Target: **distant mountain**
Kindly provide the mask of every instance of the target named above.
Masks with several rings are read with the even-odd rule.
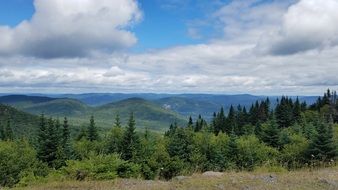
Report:
[[[56,98],[52,98],[43,96],[36,96],[18,95],[6,95],[0,97],[0,103],[5,104],[11,105],[12,106],[21,108],[28,107],[35,104],[40,103],[48,102],[49,101],[56,100]]]
[[[112,126],[117,113],[119,113],[122,123],[127,125],[127,121],[131,112],[134,113],[138,128],[143,128],[147,127],[152,130],[163,131],[167,130],[170,124],[176,121],[179,124],[184,125],[188,119],[173,111],[165,109],[159,105],[144,99],[138,98],[132,98],[95,107],[90,106],[76,99],[64,98],[46,98],[44,99],[40,97],[30,96],[25,96],[24,98],[21,96],[12,96],[12,98],[4,97],[2,100],[8,104],[16,107],[21,110],[32,114],[39,115],[43,113],[47,116],[57,117],[61,118],[67,116],[71,123],[78,126],[87,124],[91,115],[94,115],[98,126],[107,128]],[[2,98],[0,97],[0,103]],[[6,100],[10,99],[10,101]]]
[[[79,100],[89,105],[94,106],[100,106],[106,104],[123,100],[131,98],[141,98],[147,100],[154,100],[166,97],[170,97],[172,95],[168,94],[164,94],[144,93],[132,93],[128,94],[122,93],[88,93],[84,94],[68,94],[52,95],[48,95],[46,96],[57,98],[70,98]]]
[[[194,94],[154,94],[150,93],[140,94],[135,93],[131,94],[116,93],[112,94],[108,93],[91,93],[87,94],[70,94],[48,95],[50,97],[44,97],[41,93],[39,96],[9,95],[0,97],[0,103],[4,103],[15,107],[21,110],[34,114],[39,114],[44,113],[49,116],[60,117],[66,116],[76,125],[88,124],[89,116],[94,115],[98,124],[103,127],[111,127],[114,118],[117,112],[120,113],[122,121],[126,123],[130,112],[133,111],[139,127],[147,127],[157,130],[162,130],[167,127],[176,120],[179,124],[184,124],[189,115],[195,118],[200,114],[206,119],[210,121],[212,117],[213,112],[217,112],[222,106],[227,112],[231,105],[237,106],[239,104],[248,108],[256,101],[262,100],[267,98],[267,96],[255,96],[247,94],[233,95]],[[302,101],[306,101],[309,105],[316,101],[317,97],[313,96],[298,97]],[[269,97],[273,107],[276,104],[277,96]]]
[[[185,125],[188,119],[173,111],[165,109],[158,105],[149,101],[139,98],[132,98],[124,100],[117,102],[108,104],[95,108],[93,112],[95,117],[99,120],[106,121],[108,125],[112,125],[114,121],[114,115],[119,114],[122,121],[126,124],[129,118],[131,112],[133,112],[138,126],[143,127],[147,127],[153,130],[163,130],[161,131],[167,130],[170,124],[176,121],[179,125]]]
[[[34,104],[27,107],[23,108],[24,111],[34,114],[39,114],[43,113],[50,116],[59,117],[65,117],[63,116],[72,117],[76,117],[85,114],[92,109],[92,108],[88,106],[82,102],[78,100],[72,99],[66,98],[68,99],[54,99],[54,100],[41,103]]]
[[[38,126],[39,120],[38,116],[37,116],[27,113],[18,110],[10,106],[6,105],[0,104],[0,124],[2,125],[6,125],[8,118],[10,118],[12,129],[13,130],[15,135],[18,136],[30,136],[36,132]]]

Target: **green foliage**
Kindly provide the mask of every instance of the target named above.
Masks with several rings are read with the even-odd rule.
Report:
[[[268,161],[270,160],[274,161],[278,155],[278,151],[275,149],[267,146],[261,143],[260,143],[258,138],[252,135],[250,136],[245,136],[241,137],[237,140],[238,154],[238,167],[241,169],[251,170],[258,166],[262,165],[263,163]]]
[[[88,130],[87,139],[90,141],[95,141],[99,139],[99,137],[97,129],[95,125],[94,116],[91,116],[90,121],[90,125],[89,123]]]
[[[28,172],[30,172],[37,176],[41,176],[46,175],[47,168],[43,167],[44,165],[40,163],[36,160],[36,153],[34,149],[25,141],[19,141],[17,142],[0,142],[0,186],[7,186],[11,187],[20,181],[20,179],[24,177]]]
[[[292,169],[301,167],[306,160],[305,157],[304,157],[309,146],[309,144],[308,140],[304,137],[298,134],[294,134],[289,136],[289,142],[283,146],[279,159],[282,165],[284,166]]]
[[[273,119],[274,120],[270,120],[269,123],[266,123],[262,124],[262,128],[263,132],[262,133],[262,137],[261,137],[263,142],[264,142],[268,145],[276,148],[279,147],[279,138],[280,132],[277,125],[276,121]]]
[[[135,157],[136,151],[138,150],[139,146],[139,138],[135,131],[135,122],[133,113],[131,113],[127,128],[123,136],[122,144],[121,147],[122,147],[121,151],[121,155],[124,160],[130,160]]]
[[[191,157],[193,149],[192,142],[193,144],[193,132],[192,130],[188,128],[184,128],[178,127],[175,131],[173,135],[169,138],[168,143],[167,149],[169,154],[171,157],[175,157],[176,156],[184,161],[189,161]]]
[[[111,155],[101,155],[91,156],[87,158],[80,161],[76,160],[71,160],[67,161],[67,166],[62,169],[66,174],[66,175],[72,179],[81,180],[89,179],[94,180],[109,180],[114,179],[119,176],[118,175],[118,171],[120,167],[126,167],[124,166],[123,166],[126,162],[120,159],[118,155],[114,154],[109,154]]]
[[[317,134],[311,142],[307,153],[309,159],[313,160],[324,161],[330,161],[331,159],[335,159],[335,158],[337,154],[336,149],[336,145],[333,138],[333,129],[331,124],[326,124],[322,122],[318,122],[316,128]]]
[[[161,169],[160,174],[160,178],[167,180],[168,180],[178,175],[183,171],[184,167],[184,162],[176,156],[174,157],[173,157],[169,160],[166,161]]]

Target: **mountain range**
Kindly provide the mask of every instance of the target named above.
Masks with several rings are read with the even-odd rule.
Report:
[[[200,114],[206,119],[210,121],[213,113],[218,111],[223,106],[226,112],[231,105],[236,105],[240,104],[248,108],[253,103],[258,100],[262,100],[267,98],[267,96],[255,96],[247,94],[233,95],[194,94],[168,94],[136,93],[132,94],[114,93],[91,93],[87,94],[38,94],[16,95],[6,95],[0,96],[0,103],[12,106],[17,109],[24,112],[35,115],[39,115],[43,113],[48,116],[62,118],[67,116],[74,125],[80,126],[88,124],[91,114],[95,117],[97,125],[104,128],[108,128],[112,126],[116,115],[119,114],[122,122],[125,126],[131,112],[133,112],[135,116],[138,128],[147,128],[157,131],[165,131],[171,123],[176,122],[180,125],[185,125],[189,116],[196,118]],[[299,99],[311,104],[318,98],[314,96],[301,96]],[[273,107],[278,97],[273,95],[270,99]]]

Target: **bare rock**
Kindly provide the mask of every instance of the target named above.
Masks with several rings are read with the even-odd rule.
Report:
[[[222,174],[224,173],[220,172],[206,171],[208,172],[204,172],[202,175],[202,176],[209,177],[221,177],[224,175]]]

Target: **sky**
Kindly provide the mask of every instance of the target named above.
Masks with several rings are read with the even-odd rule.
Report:
[[[321,95],[328,87],[336,91],[338,84],[338,0],[332,0],[197,0],[16,0],[2,0],[0,4],[0,93],[67,93],[112,92],[194,93],[233,94],[246,93],[260,95]]]

